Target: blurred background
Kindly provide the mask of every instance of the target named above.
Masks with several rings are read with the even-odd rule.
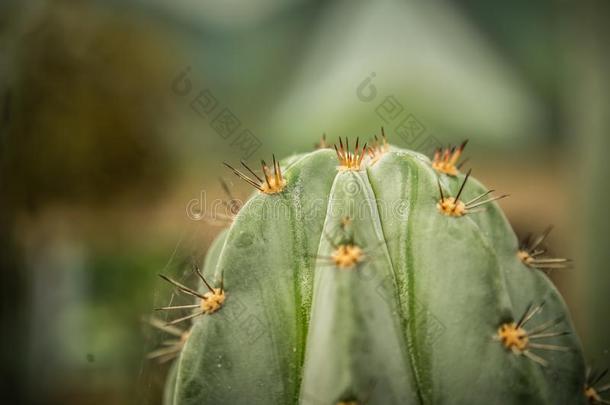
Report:
[[[556,226],[548,241],[554,255],[575,259],[574,267],[550,274],[569,304],[589,362],[601,367],[610,365],[610,265],[609,234],[610,154],[610,5],[605,1],[556,0],[499,2],[479,0],[442,1],[254,0],[114,0],[1,0],[0,5],[0,236],[1,340],[0,387],[5,404],[160,404],[166,366],[144,359],[162,338],[143,321],[153,307],[167,301],[171,291],[157,276],[159,272],[187,277],[190,258],[202,258],[221,226],[197,216],[223,195],[218,178],[226,177],[236,198],[246,199],[251,189],[232,178],[222,164],[311,150],[324,131],[332,142],[339,136],[370,137],[383,125],[392,144],[428,153],[434,147],[471,139],[466,154],[477,178],[512,197],[501,202],[518,235],[542,231],[549,223]]]

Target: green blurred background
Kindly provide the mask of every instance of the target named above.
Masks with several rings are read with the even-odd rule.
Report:
[[[369,137],[383,125],[392,144],[428,152],[432,144],[458,143],[469,137],[469,165],[482,182],[512,196],[501,203],[519,236],[553,223],[556,229],[548,240],[554,254],[575,259],[574,267],[550,275],[569,303],[589,361],[598,366],[610,366],[608,313],[610,309],[610,218],[606,206],[610,197],[610,43],[609,2],[556,0],[500,2],[479,0],[442,1],[254,0],[114,0],[3,0],[0,4],[0,214],[1,340],[0,387],[5,404],[159,404],[166,367],[144,359],[162,338],[142,321],[155,305],[166,302],[172,291],[156,277],[160,271],[187,280],[189,260],[201,258],[221,226],[191,215],[224,195],[217,178],[223,177],[233,184],[234,196],[244,200],[251,190],[231,177],[222,164],[310,150],[324,131],[332,142],[338,136]]]

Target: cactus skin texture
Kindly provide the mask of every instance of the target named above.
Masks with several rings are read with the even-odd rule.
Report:
[[[457,215],[441,209],[442,202],[461,193],[459,201],[467,202],[488,191],[478,181],[452,169],[449,174],[422,154],[385,145],[353,152],[324,149],[286,159],[281,165],[282,177],[266,167],[264,173],[279,187],[256,192],[211,247],[202,274],[216,288],[222,279],[225,299],[219,311],[194,318],[191,333],[167,383],[166,405],[216,404],[585,404],[585,370],[581,347],[562,298],[544,273],[520,261],[518,240],[497,203],[491,201]]]

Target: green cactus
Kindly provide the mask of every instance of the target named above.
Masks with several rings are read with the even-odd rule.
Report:
[[[186,307],[194,311],[169,323],[193,320],[193,327],[168,383],[166,404],[402,404],[586,404],[584,363],[581,348],[562,298],[542,270],[565,266],[566,259],[544,258],[541,244],[546,234],[520,244],[492,194],[473,178],[460,172],[457,164],[464,147],[438,151],[432,160],[418,153],[389,146],[384,138],[368,147],[357,144],[352,152],[347,142],[332,150],[325,148],[274,163],[272,170],[263,162],[262,175],[229,168],[258,190],[236,215],[229,229],[217,238],[199,275],[200,286],[192,289],[167,277],[181,292],[194,296],[196,303]]]

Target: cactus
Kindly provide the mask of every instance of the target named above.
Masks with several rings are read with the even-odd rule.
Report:
[[[354,150],[341,140],[334,151],[324,146],[313,152],[263,165],[259,175],[244,163],[245,171],[226,166],[257,190],[211,247],[202,271],[195,269],[200,285],[191,287],[163,276],[181,292],[196,299],[194,304],[165,308],[194,311],[177,317],[170,324],[193,321],[193,327],[167,383],[166,404],[300,404],[585,404],[596,400],[586,383],[582,351],[563,300],[542,270],[566,266],[566,259],[545,258],[542,244],[548,232],[520,244],[496,201],[493,193],[460,169],[459,162],[465,143],[459,147],[437,151],[432,159],[418,153],[390,146],[384,137],[362,148],[357,140]]]

